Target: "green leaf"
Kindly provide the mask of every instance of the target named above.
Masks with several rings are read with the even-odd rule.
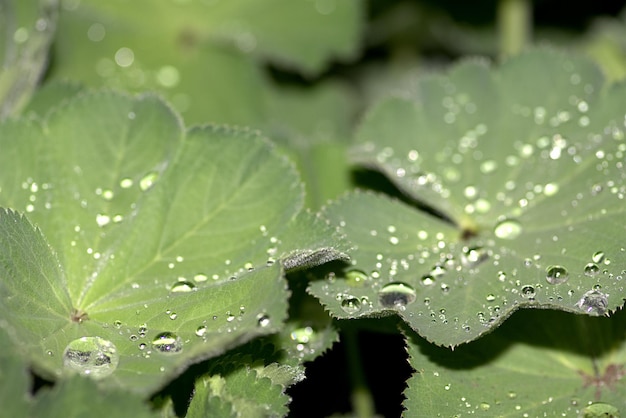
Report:
[[[44,389],[37,397],[32,411],[32,416],[43,416],[53,418],[94,417],[129,416],[142,418],[159,417],[158,413],[151,411],[147,403],[140,397],[135,394],[118,389],[112,390],[101,390],[92,379],[79,376],[73,376],[59,382],[51,389]]]
[[[9,0],[3,2],[0,8],[0,120],[19,113],[22,107],[27,103],[47,65],[48,59],[48,52],[56,27],[58,0],[25,1]]]
[[[0,353],[0,381],[4,382],[0,387],[0,401],[2,405],[3,414],[13,417],[18,417],[27,416],[27,411],[30,406],[28,393],[31,384],[26,362],[20,357],[7,332],[3,327],[5,321],[0,321],[0,345],[3,349]]]
[[[342,255],[336,248],[345,247],[324,221],[302,209],[302,185],[290,162],[255,132],[214,126],[198,127],[183,131],[179,117],[159,99],[149,94],[135,98],[108,92],[82,94],[47,115],[42,128],[32,121],[10,121],[0,126],[0,163],[5,169],[0,179],[0,205],[26,212],[30,221],[10,210],[1,212],[1,312],[14,339],[41,372],[57,376],[77,371],[101,379],[104,385],[116,385],[144,394],[154,391],[195,361],[215,356],[252,338],[281,330],[286,315],[288,293],[282,270],[321,263]]]
[[[331,60],[355,55],[361,16],[361,2],[353,0],[311,2],[307,0],[274,0],[259,2],[247,0],[211,3],[196,1],[182,3],[170,2],[156,5],[150,0],[127,2],[119,0],[105,3],[91,0],[64,9],[60,17],[59,31],[55,44],[55,65],[52,69],[51,78],[79,80],[91,86],[103,85],[135,91],[156,90],[166,95],[184,115],[186,120],[194,123],[210,121],[259,126],[264,122],[268,84],[257,62],[267,59],[280,64],[291,66],[308,74],[316,74],[323,70]]]
[[[201,378],[196,385],[196,390],[188,411],[187,417],[207,417],[211,416],[220,417],[242,416],[251,417],[286,416],[288,410],[286,405],[290,399],[282,391],[282,386],[273,383],[268,377],[258,377],[256,371],[244,368],[240,368],[225,376],[218,375]],[[254,393],[250,393],[250,387],[254,387]]]
[[[405,416],[418,417],[448,416],[469,414],[488,417],[547,416],[570,416],[583,417],[619,416],[619,411],[626,411],[624,376],[626,372],[626,346],[623,332],[626,317],[621,310],[612,319],[583,317],[555,311],[528,311],[517,313],[503,326],[490,335],[452,351],[430,345],[409,331],[408,339],[409,362],[416,371],[406,384]],[[603,416],[597,411],[613,413]]]
[[[359,129],[354,159],[383,173],[416,204],[412,207],[377,196],[360,194],[349,196],[328,207],[328,215],[357,247],[350,267],[332,274],[331,280],[312,283],[311,292],[321,299],[335,317],[343,318],[398,313],[419,333],[437,344],[453,346],[476,338],[502,323],[512,312],[521,307],[552,308],[593,315],[605,315],[623,305],[626,250],[623,244],[626,185],[624,125],[626,102],[626,84],[604,87],[599,71],[590,62],[546,50],[529,52],[503,64],[499,69],[489,69],[483,62],[467,61],[453,68],[446,77],[423,78],[418,85],[419,95],[413,100],[390,98],[371,110]]]

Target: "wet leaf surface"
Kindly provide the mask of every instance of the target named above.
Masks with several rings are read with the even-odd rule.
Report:
[[[7,169],[0,178],[0,206],[11,208],[0,211],[0,281],[2,324],[41,374],[54,378],[74,373],[91,376],[105,385],[118,386],[144,394],[154,391],[185,369],[190,363],[215,356],[257,336],[281,330],[286,315],[288,291],[283,271],[322,263],[342,256],[345,247],[321,218],[303,211],[302,185],[292,165],[259,134],[246,130],[209,126],[184,130],[180,119],[162,100],[150,95],[134,97],[109,92],[84,93],[48,114],[41,126],[36,121],[10,121],[0,127],[2,144],[1,165]]]
[[[454,346],[474,339],[500,325],[513,311],[523,307],[550,308],[593,315],[607,315],[625,303],[626,258],[624,217],[626,210],[625,128],[626,86],[622,84],[605,86],[597,68],[587,61],[547,50],[530,51],[493,69],[481,61],[468,61],[454,67],[447,75],[421,79],[414,100],[391,98],[372,108],[360,127],[353,155],[357,162],[381,171],[416,204],[412,206],[369,193],[352,193],[328,207],[326,213],[356,246],[351,266],[335,272],[326,280],[312,283],[310,289],[338,319],[399,313],[415,331],[436,344]]]
[[[553,311],[525,311],[516,313],[507,323],[490,335],[452,351],[429,344],[409,330],[407,339],[410,362],[416,373],[409,379],[405,395],[406,416],[435,417],[467,413],[476,416],[494,417],[547,416],[582,417],[619,416],[619,411],[626,411],[626,402],[623,395],[626,388],[626,349],[624,328],[626,316],[619,310],[612,319],[588,317]]]

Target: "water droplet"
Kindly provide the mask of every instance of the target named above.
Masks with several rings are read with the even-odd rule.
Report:
[[[199,337],[203,337],[206,333],[207,331],[207,327],[204,325],[200,325],[195,331],[195,335]]]
[[[156,181],[160,173],[156,172],[150,172],[142,178],[141,179],[139,183],[139,186],[142,191],[146,191],[152,187]]]
[[[257,317],[257,322],[259,326],[264,328],[269,326],[271,322],[270,317],[266,314],[259,314]]]
[[[384,286],[378,293],[379,301],[382,306],[388,308],[403,308],[408,304],[413,302],[416,297],[416,291],[410,286],[401,282],[393,282]]]
[[[124,189],[127,189],[133,186],[134,181],[130,178],[125,178],[120,181],[120,187]]]
[[[346,296],[342,299],[341,303],[341,307],[344,312],[351,315],[356,313],[360,311],[361,309],[361,303],[359,299],[355,297],[351,296]]]
[[[584,270],[584,274],[587,276],[591,277],[595,276],[600,272],[600,268],[597,264],[593,263],[589,263],[585,266]]]
[[[594,289],[586,292],[575,305],[582,310],[587,313],[592,313],[598,315],[604,315],[606,312],[608,304],[608,296],[598,290]]]
[[[70,342],[67,346],[64,352],[63,359],[64,366],[83,375],[89,376],[95,379],[100,379],[110,375],[114,372],[119,362],[119,355],[115,346],[112,342],[98,337],[83,337]]]
[[[481,247],[474,247],[472,248],[464,247],[461,259],[462,264],[467,267],[474,267],[478,265],[488,259],[489,255],[485,249]]]
[[[521,292],[522,296],[527,299],[531,300],[535,300],[534,299],[536,295],[536,291],[534,287],[529,285],[526,285],[522,287]]]
[[[601,263],[603,260],[604,262],[605,254],[603,251],[597,251],[599,252],[595,252],[592,256],[592,261],[595,263]]]
[[[569,273],[567,269],[559,265],[555,265],[553,266],[549,266],[546,270],[546,280],[551,284],[560,284],[566,282],[569,278]]]
[[[543,193],[547,196],[551,196],[555,195],[558,191],[559,190],[559,186],[555,183],[548,183],[544,186],[543,191]]]
[[[196,285],[188,281],[184,280],[179,280],[172,286],[170,291],[174,293],[185,293],[197,290],[197,289]]]
[[[152,342],[152,345],[154,349],[162,353],[172,354],[180,352],[182,350],[183,346],[181,339],[175,334],[171,332],[162,332],[155,337]]]
[[[351,286],[361,286],[368,279],[368,275],[362,271],[358,270],[350,270],[345,273],[347,284]]]
[[[208,280],[208,276],[204,274],[196,274],[193,279],[197,282],[199,283],[204,282]]]
[[[177,314],[176,312],[172,312],[169,314],[169,318],[172,320],[178,319],[177,318]]]
[[[488,294],[486,297],[486,299],[488,302],[492,302],[496,299],[495,295],[491,294]]]
[[[96,221],[97,225],[101,227],[105,226],[109,224],[111,220],[110,216],[102,214],[97,214],[96,217]]]
[[[429,286],[435,283],[435,280],[433,276],[429,275],[424,275],[421,279],[421,281],[424,285]]]
[[[122,321],[118,320],[115,320],[113,324],[115,328],[120,329],[122,325]]]
[[[482,402],[480,405],[480,409],[484,411],[486,411],[490,409],[490,404],[486,402]]]
[[[494,230],[494,234],[499,238],[504,239],[514,239],[518,237],[522,232],[522,228],[521,224],[517,221],[508,219],[500,222],[497,224]]]

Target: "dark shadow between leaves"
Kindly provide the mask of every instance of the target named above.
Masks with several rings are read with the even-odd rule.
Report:
[[[356,169],[352,171],[353,182],[359,189],[374,191],[385,195],[393,199],[396,199],[412,207],[421,212],[424,212],[451,225],[458,226],[455,222],[437,209],[411,197],[404,193],[390,181],[386,175],[381,172],[376,170],[360,169]]]
[[[553,310],[533,309],[521,309],[513,314],[504,324],[491,333],[477,340],[460,346],[452,350],[429,343],[405,325],[403,331],[413,344],[417,345],[422,353],[441,366],[453,370],[471,370],[493,361],[515,345],[522,344],[538,347],[555,349],[564,352],[588,357],[592,360],[602,357],[626,340],[626,312],[622,309],[616,312],[610,317],[594,317]]]

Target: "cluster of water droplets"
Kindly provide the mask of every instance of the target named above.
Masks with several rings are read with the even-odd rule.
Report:
[[[29,177],[21,183],[21,189],[27,194],[25,207],[22,209],[27,213],[31,213],[38,209],[48,210],[52,208],[52,203],[50,193],[45,193],[53,188],[52,184],[47,182],[40,183]]]

